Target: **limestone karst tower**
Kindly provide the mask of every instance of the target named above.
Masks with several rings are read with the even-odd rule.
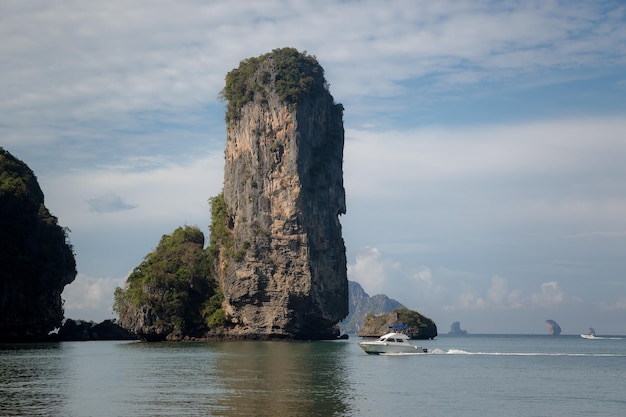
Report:
[[[225,297],[224,309],[231,326],[231,337],[315,339],[329,338],[334,335],[333,326],[348,314],[348,289],[345,248],[338,216],[346,212],[342,170],[344,138],[342,105],[335,103],[328,89],[323,70],[315,58],[292,48],[282,48],[259,57],[242,61],[240,66],[227,74],[223,96],[228,102],[226,118],[227,136],[223,198],[225,208],[224,219],[228,233],[220,238],[216,263],[217,275]]]

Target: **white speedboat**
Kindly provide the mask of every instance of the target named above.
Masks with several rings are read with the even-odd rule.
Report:
[[[596,338],[596,334],[594,329],[592,328],[594,327],[590,327],[588,332],[584,334],[581,334],[581,337],[587,339],[594,339]]]
[[[427,349],[411,344],[407,335],[400,333],[388,333],[373,341],[368,341],[360,342],[359,345],[367,354],[388,354],[411,353],[427,353]]]

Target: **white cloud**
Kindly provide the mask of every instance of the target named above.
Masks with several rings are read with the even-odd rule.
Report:
[[[549,308],[557,306],[565,302],[565,295],[559,287],[557,282],[552,281],[550,282],[542,283],[540,287],[540,292],[531,295],[531,301],[532,305],[539,307],[545,308]]]
[[[107,194],[99,197],[93,198],[86,200],[90,212],[103,213],[121,211],[134,209],[138,206],[129,204],[124,201],[121,197],[115,194]]]
[[[619,296],[613,301],[606,301],[602,302],[600,306],[602,310],[611,312],[616,311],[622,311],[626,310],[626,296]]]
[[[473,292],[466,292],[458,295],[458,304],[451,306],[446,306],[445,309],[449,311],[468,310],[481,310],[485,308],[486,304],[485,299],[481,296]]]
[[[624,174],[626,170],[620,162],[622,156],[626,154],[626,146],[620,133],[626,129],[626,122],[623,117],[568,119],[495,126],[451,128],[436,128],[430,127],[404,131],[347,130],[346,154],[347,158],[346,166],[349,174],[355,169],[359,175],[356,191],[365,191],[365,184],[380,178],[374,184],[391,185],[396,182],[401,186],[417,182],[438,181],[450,179],[481,178],[551,175],[582,171],[592,175],[591,180],[596,179],[593,174],[611,172]]]
[[[101,321],[106,318],[113,318],[114,314],[112,310],[113,302],[113,295],[116,287],[123,287],[126,278],[108,278],[94,277],[79,273],[74,282],[65,287],[62,297],[65,301],[65,316],[69,318],[86,320]]]
[[[524,306],[522,291],[518,289],[510,290],[509,291],[507,279],[500,276],[493,276],[491,282],[491,286],[488,288],[487,293],[489,301],[497,308],[509,309],[513,310],[523,308]]]
[[[176,220],[181,223],[203,219],[208,223],[208,198],[220,192],[223,181],[223,154],[220,152],[189,157],[180,161],[171,161],[164,157],[151,161],[149,165],[137,169],[140,164],[132,160],[123,165],[113,166],[100,166],[42,179],[41,183],[47,198],[46,204],[59,219],[60,223],[67,223],[71,229],[81,227],[88,228],[96,222],[101,223],[108,220],[97,214],[107,213],[120,214],[111,221],[118,222],[142,223],[163,220]],[[95,190],[102,193],[103,197],[91,198]],[[123,202],[118,194],[122,196],[133,204]]]
[[[626,41],[620,9],[616,9],[616,16],[591,4],[580,4],[575,8],[564,7],[558,2],[542,4],[499,4],[476,2],[467,5],[446,0],[432,4],[395,1],[382,8],[377,1],[309,3],[297,1],[263,3],[242,0],[236,6],[226,0],[202,3],[187,1],[168,2],[116,1],[88,5],[74,2],[30,2],[28,7],[15,3],[3,3],[0,9],[4,17],[0,53],[3,57],[3,76],[0,81],[0,109],[5,116],[1,121],[31,131],[33,136],[44,131],[37,126],[30,128],[29,121],[35,115],[53,130],[60,128],[59,122],[122,119],[131,112],[170,109],[186,109],[193,105],[213,102],[223,86],[224,75],[243,59],[283,46],[293,46],[317,55],[325,67],[336,95],[352,101],[352,97],[395,96],[406,91],[402,81],[422,76],[434,76],[434,85],[441,86],[469,80],[460,76],[471,71],[475,83],[496,78],[515,79],[543,68],[604,68],[623,65],[621,55],[616,53]]]
[[[509,293],[507,283],[505,279],[495,275],[492,279],[491,287],[487,291],[490,301],[496,305],[501,305],[507,298]]]
[[[354,264],[348,264],[347,270],[349,279],[358,282],[368,294],[373,295],[383,293],[390,283],[399,267],[399,264],[390,259],[383,257],[380,251],[376,248],[367,247],[363,249],[356,254]]]
[[[626,128],[626,119],[621,117],[541,122],[497,126],[454,128],[426,128],[409,131],[382,131],[348,130],[345,151],[345,183],[349,206],[348,216],[366,206],[372,218],[388,218],[387,226],[398,230],[398,237],[413,227],[423,235],[425,230],[436,229],[440,236],[443,231],[497,233],[520,229],[527,235],[551,236],[580,233],[603,233],[626,230],[626,191],[622,178],[626,178],[626,143],[621,138]],[[395,202],[392,219],[386,216],[390,201]],[[404,219],[393,227],[394,218]]]

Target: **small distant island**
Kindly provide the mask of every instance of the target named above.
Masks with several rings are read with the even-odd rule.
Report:
[[[461,329],[461,325],[459,321],[458,321],[451,323],[451,330],[447,333],[450,335],[466,335],[468,334],[466,330]]]
[[[379,315],[369,314],[366,317],[365,323],[357,335],[361,337],[379,337],[389,332],[391,328],[402,327],[402,332],[412,339],[433,339],[438,335],[436,326],[433,320],[405,307],[395,309],[389,313]]]
[[[546,319],[546,325],[548,330],[548,334],[557,336],[561,334],[561,328],[554,320],[548,319],[547,321]]]

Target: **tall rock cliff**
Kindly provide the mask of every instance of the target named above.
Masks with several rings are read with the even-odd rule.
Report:
[[[44,195],[32,170],[24,163],[0,147],[0,341],[31,341],[45,338],[52,329],[61,326],[64,313],[61,294],[65,286],[74,280],[77,272],[73,250],[68,241],[67,230],[57,224],[57,218],[50,214],[44,203]]]
[[[342,169],[344,141],[343,106],[335,103],[328,89],[322,68],[315,58],[291,48],[283,48],[259,57],[246,60],[228,74],[223,95],[228,102],[223,199],[226,207],[226,224],[229,236],[220,242],[217,249],[216,271],[225,298],[224,309],[231,326],[230,337],[320,339],[331,337],[336,331],[332,327],[348,314],[348,288],[345,249],[338,216],[346,212]]]

